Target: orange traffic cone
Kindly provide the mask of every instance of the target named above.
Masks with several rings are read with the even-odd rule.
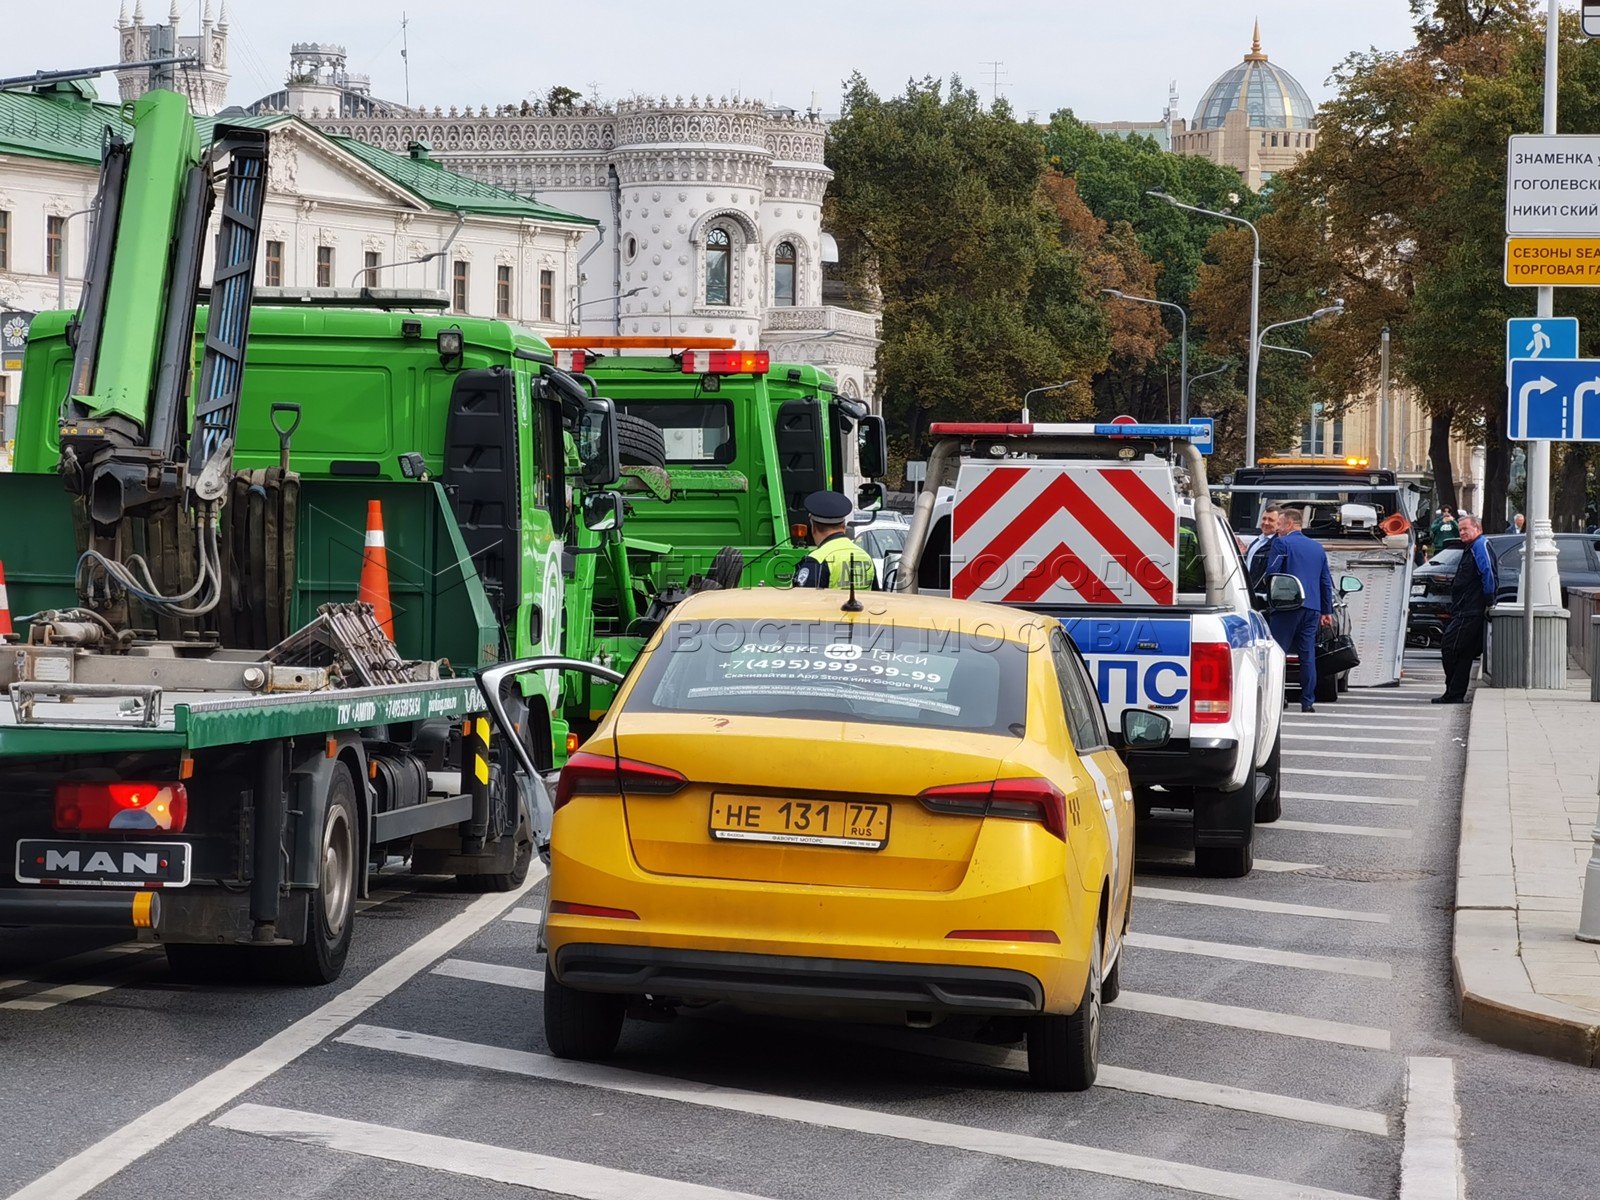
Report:
[[[389,580],[385,542],[380,501],[370,500],[369,504],[363,563],[358,592],[358,601],[373,605],[376,621],[392,641],[394,635],[393,618],[389,593]]]
[[[0,562],[0,637],[15,634],[10,613],[4,573],[3,562]]]

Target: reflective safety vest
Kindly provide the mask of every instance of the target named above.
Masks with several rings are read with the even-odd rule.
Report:
[[[794,583],[798,587],[849,588],[853,574],[855,587],[859,590],[877,590],[878,586],[875,567],[871,557],[844,533],[832,535],[801,561],[797,568]]]

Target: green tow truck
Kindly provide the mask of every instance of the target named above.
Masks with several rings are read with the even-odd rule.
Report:
[[[0,884],[0,924],[76,924],[151,929],[177,970],[204,977],[258,964],[290,980],[325,983],[340,974],[369,866],[405,854],[418,872],[454,874],[469,890],[516,888],[549,833],[549,806],[540,778],[513,769],[518,760],[550,769],[565,745],[567,541],[603,546],[620,506],[618,426],[611,405],[555,367],[549,345],[512,325],[416,311],[404,298],[365,293],[361,308],[255,303],[253,280],[268,158],[265,131],[220,127],[204,148],[183,98],[157,90],[136,103],[132,142],[108,138],[83,300],[77,313],[38,317],[25,355],[16,471],[0,476],[0,547],[18,633],[0,644],[0,843],[15,856]],[[395,616],[391,633],[357,597],[373,502],[382,514]],[[500,660],[542,654],[549,669],[497,679],[519,745],[492,736],[477,672]],[[221,223],[208,304],[202,307],[201,260],[221,178]]]

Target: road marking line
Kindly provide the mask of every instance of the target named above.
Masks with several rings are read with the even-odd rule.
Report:
[[[1339,751],[1302,750],[1285,748],[1283,754],[1299,758],[1307,757],[1320,758],[1335,758],[1349,761],[1353,757],[1366,761],[1430,762],[1433,755],[1367,753],[1363,752],[1355,756]],[[1283,735],[1287,738],[1294,735]]]
[[[1259,829],[1354,836],[1408,839],[1412,838],[1412,831],[1408,829],[1309,822],[1285,819],[1268,825],[1258,826]]]
[[[390,1162],[402,1163],[459,1176],[492,1181],[585,1200],[635,1200],[642,1196],[664,1200],[762,1200],[752,1194],[637,1173],[498,1146],[308,1112],[243,1103],[213,1121],[212,1126],[276,1140],[291,1141]]]
[[[1290,873],[1304,870],[1313,869],[1322,864],[1292,862],[1255,858],[1253,864],[1254,869],[1275,873]]]
[[[1380,979],[1393,979],[1393,969],[1389,963],[1348,957],[1328,956],[1254,946],[1223,943],[1130,931],[1126,936],[1127,944],[1135,947],[1277,966]]]
[[[94,982],[62,984],[0,1003],[0,1009],[16,1011],[44,1011],[64,1004],[109,992],[135,981],[143,973],[135,968],[128,968]],[[151,964],[136,964],[140,967]]]
[[[414,889],[381,889],[370,892],[366,898],[357,901],[356,908],[358,912],[366,911],[407,895],[411,894]]]
[[[1431,704],[1431,697],[1419,696],[1417,699],[1396,704],[1373,701],[1342,699],[1338,703],[1342,705],[1350,703],[1362,712],[1381,711],[1406,712],[1417,710],[1425,712],[1431,711],[1421,706]]]
[[[1374,779],[1414,782],[1426,782],[1429,777],[1387,772],[1362,772],[1345,770],[1280,767],[1280,774],[1303,775],[1326,777]]]
[[[541,921],[543,914],[541,909],[530,907],[517,907],[505,914],[502,920],[509,922],[538,925]]]
[[[464,910],[387,961],[329,1001],[257,1046],[164,1102],[148,1110],[12,1195],[9,1200],[77,1200],[143,1157],[288,1065],[381,1001],[464,940],[485,928],[546,876],[542,863],[534,862],[524,885],[514,891],[481,896]]]
[[[358,1024],[335,1039],[340,1043],[472,1067],[848,1131],[1175,1188],[1231,1200],[1352,1200],[1348,1195],[1313,1187],[1070,1143],[823,1102],[741,1090],[593,1064],[563,1061],[528,1052]]]
[[[1124,990],[1115,1003],[1116,1008],[1181,1019],[1375,1050],[1389,1050],[1392,1036],[1387,1030],[1284,1013]]]
[[[1095,1086],[1245,1112],[1387,1137],[1390,1127],[1385,1114],[1185,1078],[1101,1064]],[[1024,1072],[1028,1071],[1025,1051],[897,1030],[851,1030],[840,1036],[842,1040],[920,1055]]]
[[[1393,746],[1397,740],[1393,737],[1372,738],[1337,735],[1330,736],[1290,733],[1285,732],[1280,735],[1286,741],[1337,743],[1345,745],[1376,745]],[[1306,751],[1286,750],[1286,752],[1304,755],[1312,752]],[[1363,755],[1359,757],[1381,757]]]
[[[131,960],[159,949],[159,944],[130,941],[99,948],[41,964],[32,977],[0,980],[0,993],[32,985],[49,985],[40,990],[0,1003],[0,1008],[15,1011],[43,1011],[71,1001],[103,993],[134,981],[145,963]],[[84,973],[73,982],[58,982],[63,975],[69,976],[80,971]]]
[[[1270,913],[1383,924],[1390,924],[1390,914],[1304,905],[1154,887],[1135,885],[1133,892],[1136,897],[1151,901],[1184,903]]]
[[[431,970],[430,974],[472,981],[489,983],[542,992],[544,988],[544,972],[527,969],[453,958],[445,960]]]
[[[1460,1111],[1456,1099],[1454,1061],[1448,1058],[1412,1056],[1407,1059],[1407,1093],[1403,1119],[1404,1130],[1400,1188],[1400,1200],[1461,1200],[1465,1195],[1464,1167],[1459,1136]]]
[[[1311,792],[1301,792],[1283,791],[1281,795],[1283,800],[1297,800],[1401,806],[1416,806],[1419,802],[1415,797],[1382,797],[1363,795]]]

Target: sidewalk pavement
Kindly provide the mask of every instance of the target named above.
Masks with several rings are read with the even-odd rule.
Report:
[[[1589,702],[1589,680],[1580,677],[1563,692],[1478,688],[1473,697],[1461,820],[1454,941],[1454,970],[1463,1030],[1496,1044],[1590,1066],[1600,1066],[1600,945],[1574,938],[1597,814],[1597,780],[1600,776],[1600,705]]]

